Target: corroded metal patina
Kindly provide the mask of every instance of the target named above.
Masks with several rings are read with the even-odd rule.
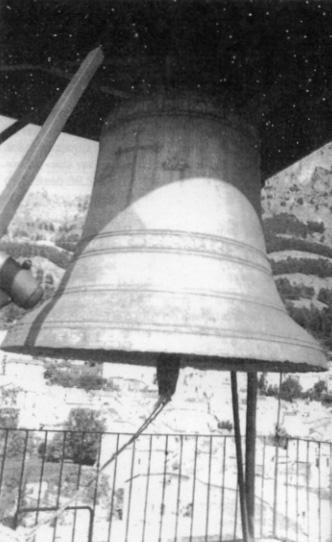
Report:
[[[180,354],[182,365],[225,369],[294,371],[319,370],[325,368],[325,357],[318,344],[288,316],[277,291],[266,254],[263,234],[259,218],[260,185],[258,145],[253,131],[235,116],[207,101],[190,96],[171,100],[160,97],[154,100],[143,100],[118,111],[109,118],[102,136],[95,183],[83,236],[73,263],[66,273],[58,293],[53,299],[20,321],[9,333],[3,345],[5,349],[50,355],[131,363],[153,364],[161,352]]]

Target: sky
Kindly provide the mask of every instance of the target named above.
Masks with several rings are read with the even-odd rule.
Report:
[[[59,137],[29,190],[40,190],[45,189],[51,192],[60,192],[70,195],[86,194],[90,192],[93,181],[98,151],[98,142],[63,133]],[[2,191],[11,176],[27,150],[40,128],[35,125],[30,124],[0,145],[0,190]],[[0,116],[0,132],[16,121],[7,117]]]

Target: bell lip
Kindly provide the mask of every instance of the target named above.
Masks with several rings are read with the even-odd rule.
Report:
[[[188,367],[201,370],[214,370],[229,371],[252,372],[278,372],[293,373],[316,372],[324,372],[329,370],[327,359],[324,366],[320,364],[313,365],[303,362],[301,363],[288,360],[283,361],[277,360],[263,360],[251,358],[229,357],[188,354],[161,351],[159,352],[151,352],[116,350],[86,349],[62,348],[55,348],[39,346],[1,346],[1,349],[7,352],[46,358],[73,360],[90,361],[101,363],[110,363],[140,366],[156,366],[156,362],[159,355],[164,354],[177,354],[181,359],[180,364],[181,368]]]

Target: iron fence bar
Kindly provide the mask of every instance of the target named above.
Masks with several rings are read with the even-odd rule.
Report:
[[[60,504],[61,488],[62,482],[62,478],[64,466],[65,451],[65,447],[68,433],[65,430],[64,433],[62,445],[62,460],[60,465],[58,481],[58,488],[56,502],[56,509],[58,509]],[[56,517],[54,521],[54,526],[52,542],[55,542],[56,536],[58,518]]]
[[[102,438],[101,434],[99,434],[98,445],[98,449],[96,467],[97,473],[96,478],[94,483],[95,487],[94,486],[93,501],[93,509],[95,515],[96,506],[97,502],[98,488],[100,472],[99,471],[100,467],[101,447],[101,442]],[[91,525],[91,538],[93,534],[94,525],[94,522],[92,522]]]
[[[37,500],[37,508],[39,508],[40,504],[43,477],[46,459],[46,455],[48,435],[48,431],[46,430],[44,438],[44,442],[42,443],[44,447],[44,452],[42,455],[42,461],[40,475],[39,480],[39,484]],[[39,517],[39,513],[37,509],[35,519],[35,526],[37,525]]]
[[[164,514],[165,510],[164,511],[165,505],[165,500],[166,478],[167,469],[168,449],[168,437],[167,435],[165,440],[164,457],[163,475],[162,484],[162,493],[160,509],[159,533],[158,538],[158,542],[161,542],[162,538],[162,531]]]
[[[111,501],[110,518],[109,522],[108,531],[107,541],[110,542],[111,538],[112,523],[113,519],[114,503],[114,498],[116,482],[117,472],[118,455],[119,445],[120,434],[118,432],[116,440],[116,452],[113,470],[113,477],[112,492]]]
[[[301,442],[308,442],[313,444],[317,444],[318,442],[322,445],[324,444],[328,445],[332,444],[330,440],[318,440],[307,438],[305,438],[286,436],[288,442],[298,440]],[[126,432],[98,431],[86,431],[86,433],[98,435],[99,434],[104,435],[115,436],[119,435],[123,436],[133,436],[135,433]],[[66,431],[74,434],[78,433],[81,434],[83,430],[45,429],[38,430],[32,430],[42,433],[46,431],[54,433],[63,433]],[[181,433],[152,433],[144,432],[144,436],[163,437],[177,437],[181,436]],[[30,429],[26,428],[6,427],[0,429],[7,429],[10,431],[20,432],[33,431]],[[212,435],[214,438],[218,438],[223,439],[223,438],[234,439],[234,435]],[[185,433],[186,438],[195,438],[197,435],[197,433]],[[200,433],[199,436],[201,438],[208,438],[211,436],[211,433]],[[261,438],[265,435],[257,435],[257,438]]]
[[[277,479],[278,471],[279,453],[278,438],[280,426],[281,403],[280,396],[280,390],[282,382],[283,377],[283,373],[281,371],[279,374],[278,399],[277,420],[276,424],[275,439],[275,450],[274,481],[274,486],[273,509],[273,527],[272,525],[273,536],[276,537],[276,529],[277,509],[278,487],[278,477]]]
[[[88,542],[92,542],[92,532],[91,525],[93,524],[94,516],[94,512],[92,508],[90,506],[86,505],[81,505],[79,506],[69,506],[64,509],[67,510],[87,510],[89,513],[90,518],[89,518],[88,541]],[[58,510],[58,508],[56,507],[39,507],[38,510],[40,512],[54,512]],[[20,509],[19,514],[22,513],[26,513],[33,512],[37,511],[36,507],[25,507]]]
[[[233,539],[236,540],[237,529],[238,513],[238,502],[239,496],[238,483],[235,489],[235,495],[234,516],[233,535]]]
[[[287,445],[286,452],[286,473],[285,471],[286,478],[285,485],[286,499],[285,506],[286,510],[285,517],[285,534],[287,540],[288,534],[289,520],[288,516],[289,512],[289,501],[288,503],[289,495],[289,452],[288,447]]]
[[[259,531],[261,536],[268,536],[265,527],[272,517],[276,519],[277,536],[290,537],[292,532],[294,542],[301,542],[304,535],[311,539],[315,526],[316,542],[325,542],[326,520],[325,507],[329,508],[325,490],[326,466],[324,457],[330,458],[330,468],[327,472],[331,479],[327,486],[327,494],[332,496],[332,445],[326,441],[317,442],[311,439],[286,438],[289,445],[282,455],[276,439],[275,448],[277,460],[274,466],[282,477],[278,482],[277,509],[273,509],[276,479],[269,482],[272,488],[272,498],[267,511],[264,499],[267,490],[266,478],[268,443],[267,438],[262,437],[262,479],[259,485],[261,494]],[[226,524],[224,520],[227,491],[226,469],[228,465],[227,443],[230,438],[223,435],[209,435],[206,450],[207,459],[199,457],[202,442],[200,434],[186,437],[192,455],[195,449],[188,490],[192,495],[192,515],[187,525],[188,542],[195,539],[199,509],[207,521],[202,527],[202,540],[208,541],[212,523],[213,512],[211,510],[215,460],[219,458],[221,471],[220,477],[222,482],[216,495],[220,502],[220,542],[225,535]],[[171,448],[169,437],[165,433],[164,438],[167,443],[164,447],[166,454],[163,459],[162,504],[167,507],[159,522],[160,540],[164,540],[166,533],[166,518],[176,508],[174,542],[178,542],[181,526],[180,505],[184,490],[182,477],[185,454],[183,435],[175,435],[178,442],[177,449],[179,461],[176,484],[174,491],[174,505],[168,508],[169,496],[167,481],[168,452]],[[25,429],[13,430],[14,434],[21,432],[24,438],[24,444],[15,460],[15,476],[19,486],[14,492],[19,493],[14,523],[18,521],[26,503],[25,494],[25,483],[30,481],[30,466],[33,459],[30,446],[32,439],[35,443],[36,431]],[[47,447],[51,439],[50,430],[41,431],[45,448],[37,467],[37,471],[33,480],[34,494],[33,501],[37,503],[35,510],[34,524],[37,525],[42,504],[44,500],[43,483],[48,480]],[[52,481],[56,487],[51,500],[59,507],[67,487],[67,476],[69,472],[67,464],[69,431],[58,431],[65,436],[59,443],[62,447],[61,465],[52,467]],[[140,538],[144,541],[148,538],[149,506],[151,499],[151,470],[154,458],[154,439],[160,437],[149,434],[150,441],[148,465],[143,468],[147,471],[144,498],[142,493]],[[2,459],[0,467],[0,490],[7,489],[7,470],[13,466],[12,460],[8,463],[8,447],[11,442],[11,429],[5,428],[2,433]],[[123,531],[124,536],[126,529],[127,542],[132,538],[134,528],[132,521],[136,484],[131,486],[127,494],[128,514]],[[235,538],[240,535],[238,488],[234,506],[232,510],[234,521],[230,526]],[[73,542],[78,538],[78,522],[77,507],[73,507],[73,512],[70,516],[69,539]],[[83,467],[81,463],[77,468],[70,466],[70,486],[82,486]],[[98,491],[101,483],[100,475],[88,495],[96,514],[99,513]],[[114,513],[116,484],[118,464],[114,463],[114,470],[110,523],[105,529],[109,533],[108,542],[111,536],[111,521]],[[133,466],[131,480],[135,479],[137,459],[137,446],[132,455],[128,454],[127,469]],[[204,471],[204,480],[207,480],[207,490],[199,493],[196,476]],[[317,460],[312,483],[310,476],[310,462],[315,460],[315,455]],[[57,539],[57,533],[60,529],[60,522],[50,534],[50,540]],[[100,460],[102,432],[97,432],[99,447],[97,470]],[[280,521],[281,510],[286,510],[285,517]],[[221,443],[216,449],[218,455],[214,457],[215,443]],[[121,434],[116,434],[118,448]],[[307,511],[306,521],[302,513],[302,509]],[[306,465],[302,474],[302,465],[305,458]],[[69,432],[78,433],[83,440],[84,432]],[[281,488],[285,479],[285,493]],[[285,457],[285,469],[282,463],[282,457]],[[291,465],[292,457],[297,462]],[[311,496],[312,489],[316,494]]]
[[[177,501],[176,508],[175,529],[175,535],[174,542],[178,542],[178,523],[179,519],[180,499],[181,492],[182,472],[183,450],[183,435],[180,435],[180,445],[179,466],[178,480],[177,493]]]
[[[5,432],[5,437],[3,451],[1,467],[0,476],[0,493],[1,495],[3,479],[5,465],[7,448],[8,444],[8,440],[9,430],[7,429],[3,429]]]
[[[129,523],[131,504],[132,493],[133,479],[134,468],[135,452],[136,448],[135,443],[136,445],[135,440],[132,445],[132,457],[130,475],[129,485],[128,504],[127,514],[126,521],[126,525],[125,542],[128,542],[129,527]]]
[[[223,539],[223,526],[224,512],[225,480],[225,476],[226,454],[226,446],[227,440],[225,436],[223,438],[223,458],[222,465],[221,496],[221,504],[220,509],[221,507],[220,522],[220,541],[224,540]]]
[[[322,538],[321,525],[321,446],[319,442],[318,444],[318,532],[319,542],[321,542]]]
[[[263,535],[263,525],[264,503],[264,490],[265,474],[265,470],[266,448],[266,439],[267,438],[263,437],[262,461],[262,465],[261,486],[261,493],[260,514],[260,537],[264,536]]]
[[[70,506],[66,507],[66,510],[75,510],[86,509],[90,512],[92,512],[93,511],[91,507],[87,505],[80,505],[78,506]],[[39,511],[42,512],[53,512],[59,509],[56,507],[39,507]],[[25,513],[32,512],[36,511],[36,507],[22,507],[19,512],[20,513]]]
[[[310,521],[309,517],[310,511],[310,503],[309,498],[310,500],[309,489],[309,476],[310,472],[309,471],[310,467],[309,458],[309,442],[307,442],[306,445],[306,506],[307,526],[307,536],[309,541],[310,539]]]
[[[296,542],[298,542],[299,538],[299,482],[300,484],[299,475],[299,439],[297,439],[296,444]],[[287,458],[288,456],[288,445],[287,447]]]
[[[330,496],[329,500],[330,512],[330,520],[332,517],[332,444],[330,444],[329,447],[330,452],[329,455],[329,490]],[[330,523],[330,540],[332,540],[332,520]]]
[[[149,442],[148,461],[146,479],[145,495],[144,510],[143,522],[142,533],[142,542],[144,542],[145,538],[146,521],[147,515],[147,510],[149,493],[150,479],[151,466],[152,448],[152,437],[150,434],[149,438]]]
[[[196,481],[197,460],[198,450],[198,437],[196,434],[195,441],[194,457],[193,476],[192,498],[191,518],[189,542],[192,542],[193,532],[194,515],[195,511],[195,503]]]
[[[15,514],[14,519],[14,526],[16,530],[18,523],[18,514],[20,507],[20,502],[22,497],[23,487],[23,480],[25,464],[26,456],[27,452],[28,432],[28,430],[25,430],[25,438],[24,445],[22,462],[19,480],[18,493],[17,505]]]
[[[82,469],[82,465],[81,462],[78,466],[77,473],[76,482],[76,486],[75,491],[76,491],[80,488],[81,474]],[[71,542],[74,542],[75,538],[75,534],[77,517],[77,510],[74,510],[74,514],[72,532],[72,538]],[[81,446],[83,446],[84,434],[85,433],[82,433],[81,440]]]
[[[32,431],[41,433],[45,433],[47,431],[50,433],[62,433],[65,431],[75,434],[77,433],[81,434],[83,430],[67,429],[36,429],[24,427],[0,427],[0,429],[5,430],[20,432]],[[211,436],[222,439],[225,438],[233,439],[235,435],[228,435],[205,433],[185,433],[185,438],[195,438],[196,436],[208,438]],[[98,434],[112,436],[122,435],[123,437],[128,436],[133,436],[135,433],[124,431],[125,432],[105,431],[94,431],[85,431],[86,433],[98,435]],[[316,443],[318,442],[329,445],[332,441],[328,440],[320,440],[308,438],[287,436],[288,441],[298,440],[302,442]],[[182,433],[166,432],[168,433],[158,433],[144,432],[144,436],[161,437],[178,437],[182,435]],[[267,435],[259,434],[258,433],[257,438],[261,438]]]
[[[279,459],[279,448],[277,438],[275,441],[275,452],[274,479],[274,484],[273,505],[273,527],[272,525],[273,536],[275,537],[277,536],[276,527],[277,514],[278,494],[278,481]]]
[[[210,435],[209,444],[209,452],[208,473],[208,483],[207,488],[206,509],[206,519],[205,538],[205,542],[208,542],[209,522],[209,516],[210,500],[211,478],[212,456],[212,442],[213,437],[211,436]]]

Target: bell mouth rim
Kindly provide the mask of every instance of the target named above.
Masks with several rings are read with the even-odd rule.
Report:
[[[112,349],[112,350],[93,349],[57,348],[38,346],[29,346],[6,346],[1,348],[6,352],[56,360],[75,360],[126,365],[145,366],[152,367],[156,366],[157,359],[159,355],[178,355],[180,358],[180,368],[189,367],[200,370],[236,371],[243,372],[278,372],[293,373],[316,372],[324,372],[328,371],[328,365],[324,366],[318,362],[314,365],[308,363],[285,360],[284,361],[252,358],[214,356],[161,351],[157,352],[129,351]]]

